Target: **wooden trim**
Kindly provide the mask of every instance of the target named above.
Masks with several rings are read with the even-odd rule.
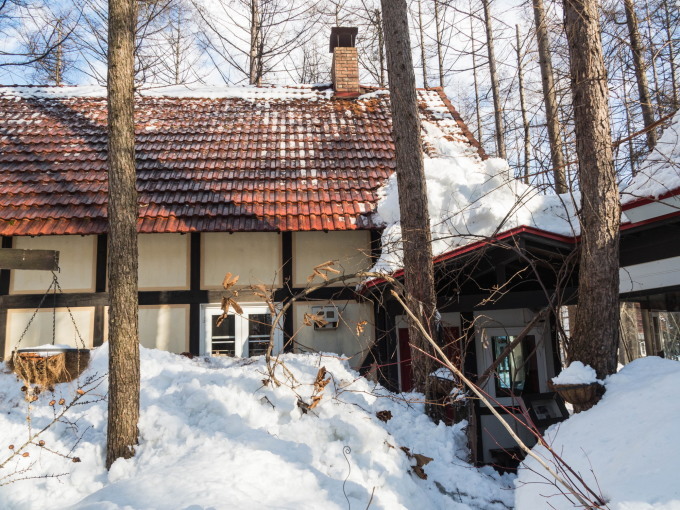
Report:
[[[292,232],[283,232],[281,242],[281,257],[282,279],[283,287],[279,290],[275,291],[275,301],[281,302],[290,298],[293,293],[291,287],[293,284],[293,237]],[[287,342],[294,336],[294,324],[293,305],[286,310],[284,317],[283,331],[284,339],[283,337],[284,352],[292,352],[293,348],[292,342]]]
[[[189,257],[190,277],[190,291],[193,296],[200,296],[201,292],[200,288],[202,275],[202,237],[201,233],[196,232],[190,234],[190,253]],[[189,353],[196,355],[200,355],[201,329],[201,306],[200,302],[191,301],[189,308]]]
[[[105,293],[107,289],[107,272],[108,250],[108,239],[107,234],[101,234],[97,236],[95,268],[95,291],[98,293]],[[96,305],[94,313],[93,338],[93,347],[101,346],[105,340],[104,335],[106,328],[106,317],[104,305]]]
[[[10,279],[11,273],[9,269],[2,269],[0,272],[0,295],[5,295],[9,294],[10,286]],[[1,246],[4,249],[12,249],[13,241],[11,237],[5,237],[2,237]]]

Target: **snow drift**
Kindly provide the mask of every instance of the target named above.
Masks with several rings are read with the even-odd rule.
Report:
[[[680,383],[680,363],[655,357],[649,357],[636,360],[605,380],[606,392],[602,400],[594,407],[548,429],[545,436],[547,443],[577,471],[591,488],[601,493],[609,510],[680,510],[680,485],[678,481],[678,467],[680,463],[680,435],[678,431],[678,420],[680,416],[680,399],[676,396]],[[516,483],[516,510],[531,510],[550,508],[562,510],[582,507],[560,494],[556,486],[551,484],[549,476],[534,459],[527,458],[520,469]],[[545,447],[537,446],[532,450],[546,460],[551,458]]]
[[[294,388],[262,386],[267,373],[262,359],[186,358],[165,352],[142,348],[140,442],[134,459],[117,461],[108,474],[104,467],[106,419],[106,381],[84,398],[91,403],[73,407],[67,415],[68,423],[55,424],[40,437],[46,445],[29,447],[30,457],[16,459],[0,471],[0,509],[68,508],[93,510],[136,509],[365,509],[371,500],[371,509],[504,509],[512,505],[511,482],[489,470],[478,470],[466,463],[465,441],[461,426],[434,425],[423,413],[422,397],[413,393],[414,402],[407,401],[360,377],[335,356],[287,355],[283,359],[298,382],[289,381]],[[0,372],[0,465],[9,455],[8,445],[21,445],[27,439],[27,405],[14,374]],[[70,402],[78,386],[68,383],[56,386],[55,395],[45,392],[30,407],[31,424],[34,432],[52,420],[60,398]],[[309,403],[319,366],[326,366],[331,377],[318,406],[304,414],[297,398]],[[92,363],[81,379],[107,371],[108,355],[106,345],[93,351]],[[400,447],[435,459],[425,467],[427,480],[419,479],[411,470],[412,461]],[[385,423],[376,417],[376,411],[389,411],[393,417]],[[47,450],[79,457],[79,464]],[[12,478],[32,478],[4,485]]]

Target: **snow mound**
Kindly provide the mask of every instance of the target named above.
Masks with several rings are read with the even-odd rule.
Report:
[[[608,510],[680,510],[680,485],[678,481],[678,468],[680,464],[680,435],[677,430],[680,419],[680,401],[677,397],[677,390],[680,386],[680,363],[655,357],[649,357],[636,360],[605,380],[607,390],[601,402],[591,409],[573,416],[566,421],[550,428],[546,433],[546,441],[595,491],[599,491],[606,501]],[[534,459],[527,458],[520,469],[516,481],[516,510],[551,508],[558,510],[581,508],[578,504],[561,495],[556,487],[548,482],[549,476]],[[545,459],[551,458],[545,447],[537,446],[532,450]]]
[[[638,173],[622,192],[622,203],[627,203],[645,197],[658,198],[662,195],[680,187],[680,111],[673,118],[669,127],[665,129],[652,153],[648,156]]]
[[[511,480],[492,471],[475,469],[464,461],[467,454],[462,426],[435,425],[423,413],[420,394],[411,403],[360,377],[335,356],[286,355],[283,359],[296,381],[294,388],[262,386],[267,373],[262,359],[196,358],[192,360],[162,351],[141,349],[141,396],[140,441],[135,458],[117,461],[108,474],[104,467],[106,420],[106,379],[83,399],[88,403],[70,408],[67,423],[58,423],[41,435],[45,447],[29,446],[30,457],[14,459],[0,471],[0,509],[64,508],[98,510],[233,508],[264,509],[329,509],[366,508],[371,500],[370,509],[504,509],[512,506]],[[0,417],[0,464],[10,455],[9,444],[22,445],[27,439],[27,406],[15,375],[5,372],[0,373],[0,401],[3,411]],[[60,397],[70,402],[76,393],[76,383],[58,384],[54,395],[45,392],[31,406],[31,424],[34,432],[52,421]],[[298,403],[298,398],[310,404],[314,380],[321,365],[326,367],[331,377],[318,406],[304,414]],[[401,446],[435,459],[424,467],[429,479],[422,480],[409,471],[412,463]],[[91,365],[81,379],[106,372],[109,360],[106,345],[93,351]],[[388,410],[393,417],[384,424],[376,415],[377,411]],[[79,464],[46,450],[79,457]],[[11,478],[37,477],[4,485]]]
[[[512,176],[512,172],[505,160],[494,158],[483,161],[468,143],[448,140],[436,125],[423,121],[423,128],[426,132],[425,141],[437,150],[437,157],[425,157],[424,161],[431,229],[433,255],[436,256],[463,245],[484,239],[519,226],[528,226],[568,236],[576,235],[579,231],[578,223],[575,219],[574,199],[578,201],[578,196],[561,195],[553,196],[540,195],[536,188],[523,184]],[[373,270],[391,272],[403,267],[397,178],[395,173],[381,190],[382,196],[377,207],[377,213],[386,225],[382,235],[383,254]]]
[[[556,377],[552,378],[552,382],[555,384],[576,385],[593,383],[598,381],[596,372],[590,365],[585,365],[580,361],[574,361]]]

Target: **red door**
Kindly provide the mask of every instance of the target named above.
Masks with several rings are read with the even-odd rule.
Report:
[[[408,329],[404,328],[398,329],[399,349],[399,362],[401,391],[411,391],[413,386],[412,379],[411,348],[410,349],[409,340]]]

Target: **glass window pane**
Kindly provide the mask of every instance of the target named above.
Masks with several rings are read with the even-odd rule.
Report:
[[[271,329],[272,315],[268,313],[262,314],[250,314],[248,317],[249,322],[248,349],[248,355],[251,356],[265,355],[269,342],[269,337]]]
[[[226,319],[221,323],[219,327],[217,326],[219,315],[211,315],[212,325],[212,337],[221,336],[235,336],[235,315],[228,315]]]

